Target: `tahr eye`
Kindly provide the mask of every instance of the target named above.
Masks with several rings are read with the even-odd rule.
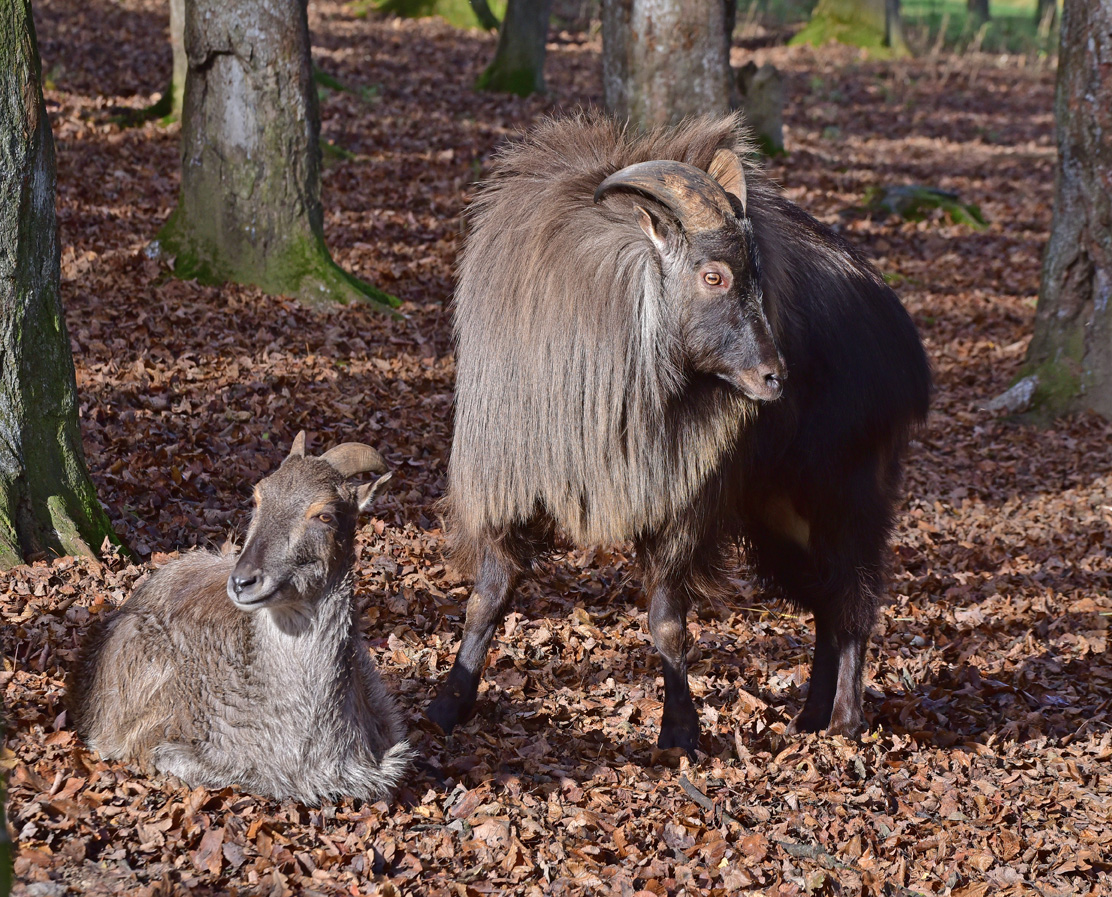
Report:
[[[708,271],[703,273],[703,279],[705,284],[712,287],[721,287],[724,283],[724,277],[719,272],[713,271]]]
[[[322,523],[327,524],[331,524],[334,519],[334,515],[328,512],[323,512],[316,515],[316,519]]]

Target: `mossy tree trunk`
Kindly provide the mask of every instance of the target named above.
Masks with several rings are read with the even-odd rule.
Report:
[[[794,45],[805,44],[822,45],[830,40],[863,48],[882,55],[906,55],[908,51],[901,30],[899,8],[899,0],[818,0],[807,25],[789,42]]]
[[[320,186],[319,110],[311,63],[306,0],[188,0],[185,18],[185,45],[188,63],[181,136],[182,180],[178,206],[158,236],[164,251],[173,257],[176,276],[212,283],[235,282],[255,285],[270,293],[294,296],[311,304],[359,301],[390,309],[399,303],[393,297],[348,275],[333,262],[324,242]]]
[[[1112,319],[1108,310],[1112,292],[1112,143],[1107,136],[1112,133],[1112,6],[1101,0],[1072,0],[1063,6],[1055,110],[1059,153],[1054,211],[1050,237],[1044,258],[1034,333],[1026,358],[1024,375],[1035,378],[1034,403],[1037,411],[1051,415],[1088,408],[1112,419]]]
[[[546,44],[552,0],[509,0],[501,27],[494,59],[480,76],[476,84],[477,89],[511,93],[523,96],[544,92],[545,86],[543,71],[546,52]]]
[[[4,0],[0,5],[0,375],[0,569],[43,554],[94,554],[106,536],[116,539],[89,477],[79,433],[75,373],[60,297],[60,261],[55,212],[56,165],[51,131],[42,95],[40,65],[29,0]]]
[[[166,123],[180,120],[182,115],[185,85],[188,69],[188,64],[184,44],[184,34],[185,0],[169,0],[169,26],[172,57],[172,69],[170,81],[159,101],[147,109],[140,118],[160,118]]]
[[[613,114],[643,128],[677,122],[688,116],[727,112],[730,108],[731,82],[727,4],[720,0],[604,0],[602,9],[603,75],[606,108]]]

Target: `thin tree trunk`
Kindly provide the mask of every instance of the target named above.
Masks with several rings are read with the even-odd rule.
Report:
[[[170,16],[170,40],[173,60],[171,77],[158,101],[144,108],[125,112],[116,117],[114,121],[124,127],[134,127],[155,119],[165,122],[177,121],[181,118],[187,69],[187,62],[184,49],[184,14],[185,0],[169,0]]]
[[[60,259],[54,206],[56,174],[54,146],[41,88],[41,71],[29,0],[11,0],[0,5],[0,133],[5,137],[0,143],[0,569],[42,554],[95,554],[106,536],[116,540],[88,474],[78,427],[75,372],[60,296]]]
[[[175,275],[215,283],[230,281],[255,285],[270,293],[292,295],[310,303],[364,301],[383,307],[397,306],[397,299],[348,275],[333,262],[324,243],[320,185],[319,111],[313,81],[305,0],[191,0],[186,4],[185,44],[189,66],[182,119],[182,181],[178,207],[158,235],[163,247],[174,259]]]
[[[496,52],[493,60],[475,83],[478,89],[512,93],[522,96],[545,92],[545,85],[543,71],[552,0],[509,0],[500,32]]]
[[[1026,359],[1025,374],[1035,378],[1034,403],[1042,412],[1052,414],[1087,408],[1112,418],[1112,320],[1109,315],[1109,300],[1112,296],[1112,145],[1107,136],[1112,133],[1112,6],[1100,0],[1072,0],[1063,7],[1055,107],[1059,156],[1053,222],[1044,260],[1034,333]]]
[[[603,75],[606,108],[616,116],[642,128],[681,121],[684,117],[726,112],[730,107],[731,81],[726,7],[722,0],[604,0],[602,9]]]
[[[185,86],[188,70],[188,61],[185,50],[184,39],[185,0],[169,0],[170,18],[170,37],[172,53],[172,69],[171,82],[168,89],[170,110],[169,115],[175,120],[180,120],[183,110]]]
[[[982,23],[989,20],[990,16],[989,0],[967,0],[967,10],[970,16],[977,21]]]

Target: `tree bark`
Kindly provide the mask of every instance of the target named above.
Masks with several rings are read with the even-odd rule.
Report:
[[[789,42],[794,45],[809,43],[819,45],[832,40],[889,55],[906,55],[908,51],[902,33],[899,10],[899,0],[819,0],[806,27]]]
[[[546,44],[552,0],[509,0],[501,27],[495,57],[476,82],[477,89],[511,93],[522,96],[545,92],[545,85],[543,71],[546,52]]]
[[[320,185],[319,112],[311,65],[306,0],[191,0],[186,4],[185,44],[188,63],[181,136],[182,180],[178,206],[158,236],[163,249],[173,257],[176,276],[211,283],[230,281],[255,285],[270,293],[292,295],[310,304],[359,301],[385,308],[397,306],[398,300],[346,273],[333,262],[324,243]]]
[[[1100,0],[1072,0],[1063,6],[1055,109],[1059,158],[1051,234],[1044,258],[1034,333],[1026,358],[1024,375],[1035,377],[1034,404],[1043,414],[1057,414],[1087,408],[1112,418],[1112,319],[1109,315],[1109,300],[1112,296],[1112,139],[1112,6]]]
[[[614,115],[642,128],[678,122],[686,117],[725,112],[730,109],[731,81],[726,4],[721,0],[604,0],[602,9],[603,75],[606,108]]]
[[[116,539],[89,477],[80,438],[74,366],[60,296],[60,260],[54,203],[56,176],[54,146],[41,88],[41,71],[29,0],[11,0],[0,5],[0,172],[0,542],[0,569],[46,553],[94,555],[106,536]]]

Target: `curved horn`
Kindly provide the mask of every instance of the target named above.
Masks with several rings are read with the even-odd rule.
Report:
[[[304,457],[306,445],[306,430],[300,430],[296,435],[289,453],[288,457]]]
[[[676,215],[685,230],[690,233],[720,229],[734,214],[725,190],[712,176],[697,167],[681,162],[666,160],[654,160],[631,165],[607,177],[596,189],[593,199],[596,203],[613,190],[628,190],[643,194],[666,206]]]
[[[380,454],[372,447],[358,443],[344,443],[329,450],[320,457],[345,478],[368,472],[383,474],[389,471],[386,463]]]

